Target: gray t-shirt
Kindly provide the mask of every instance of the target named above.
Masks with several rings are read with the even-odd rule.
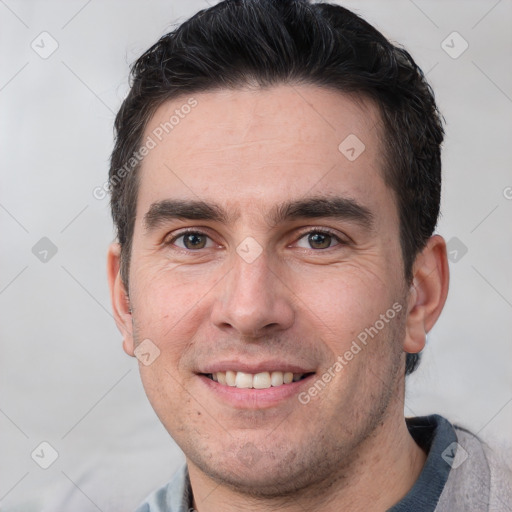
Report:
[[[460,427],[454,426],[439,414],[424,417],[406,418],[409,431],[416,443],[428,453],[425,465],[418,479],[406,496],[386,512],[512,512],[512,472],[505,465],[500,463],[497,455],[484,443],[472,433]],[[187,467],[185,464],[169,483],[154,492],[137,508],[136,512],[193,512],[192,495]]]

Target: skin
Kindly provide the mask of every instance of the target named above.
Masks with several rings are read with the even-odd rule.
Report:
[[[130,289],[126,290],[119,275],[120,247],[113,243],[108,254],[108,273],[116,322],[124,337],[123,348],[130,356],[141,341],[149,338],[161,353],[149,367],[139,363],[144,390],[161,421],[187,457],[195,508],[200,511],[338,511],[341,499],[346,510],[383,510],[398,502],[409,491],[421,472],[426,456],[409,435],[403,414],[405,353],[422,351],[427,333],[440,315],[449,288],[445,240],[435,234],[414,263],[412,287],[404,279],[395,193],[383,181],[382,129],[377,108],[370,101],[309,85],[282,85],[264,89],[219,90],[195,94],[198,104],[142,162],[130,267]],[[212,361],[282,359],[312,370],[319,379],[363,332],[398,302],[402,310],[375,335],[308,404],[301,404],[296,393],[271,406],[238,407],[224,401],[197,373]],[[271,225],[267,216],[282,202],[314,197],[350,198],[372,213],[371,228],[349,218],[294,218]],[[216,204],[232,217],[222,221],[167,218],[149,230],[144,219],[153,204],[166,199],[199,200]],[[145,138],[189,98],[177,98],[162,105],[149,122]],[[365,143],[365,151],[350,162],[337,147],[351,133]],[[235,250],[246,237],[253,237],[263,249],[260,255],[249,263]],[[207,236],[193,239],[203,248],[183,244],[182,228],[195,228]],[[307,237],[314,230],[331,230],[336,237]],[[312,382],[299,389],[308,391]]]

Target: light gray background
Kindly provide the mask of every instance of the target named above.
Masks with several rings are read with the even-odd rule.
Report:
[[[136,360],[125,355],[111,315],[105,272],[105,252],[114,235],[106,199],[96,200],[91,191],[106,181],[114,115],[127,91],[128,64],[174,25],[208,4],[204,1],[48,1],[0,0],[0,45],[1,158],[0,223],[2,246],[0,265],[1,354],[0,359],[0,510],[30,510],[117,511],[134,509],[147,493],[168,480],[184,459],[150,408],[140,383]],[[438,230],[448,240],[456,237],[468,252],[451,265],[451,290],[443,315],[430,335],[420,370],[408,380],[406,415],[441,413],[509,452],[512,415],[511,333],[512,329],[512,187],[512,136],[512,1],[347,1],[342,4],[355,9],[392,39],[405,45],[428,75],[447,123],[444,156],[443,214]],[[50,443],[60,457],[45,471],[30,456],[43,440]],[[440,45],[455,30],[470,46],[455,60]],[[45,264],[31,250],[43,236],[54,242],[59,251]],[[40,33],[46,30],[58,43],[58,49],[45,60],[31,48],[31,42],[48,52],[51,41]],[[464,41],[452,35],[447,41],[452,53],[460,50]]]

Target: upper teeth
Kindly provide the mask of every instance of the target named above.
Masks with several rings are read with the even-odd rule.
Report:
[[[247,388],[264,389],[290,383],[301,379],[304,374],[300,373],[296,374],[289,372],[274,371],[270,372],[264,372],[253,374],[237,371],[228,371],[224,372],[217,372],[211,374],[213,380],[218,382],[221,384],[239,388]]]

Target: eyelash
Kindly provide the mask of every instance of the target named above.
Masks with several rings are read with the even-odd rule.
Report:
[[[327,251],[338,245],[348,245],[349,242],[341,239],[335,232],[325,228],[311,228],[306,231],[301,232],[296,241],[298,241],[310,234],[315,233],[331,236],[337,243],[336,245],[325,249],[316,249],[310,248],[310,250],[317,252]],[[178,239],[189,234],[194,234],[211,238],[207,233],[194,228],[190,228],[178,233],[169,240],[164,240],[163,245],[168,246],[173,246]],[[195,250],[178,247],[175,248],[182,252],[191,253],[200,251],[200,249]]]

